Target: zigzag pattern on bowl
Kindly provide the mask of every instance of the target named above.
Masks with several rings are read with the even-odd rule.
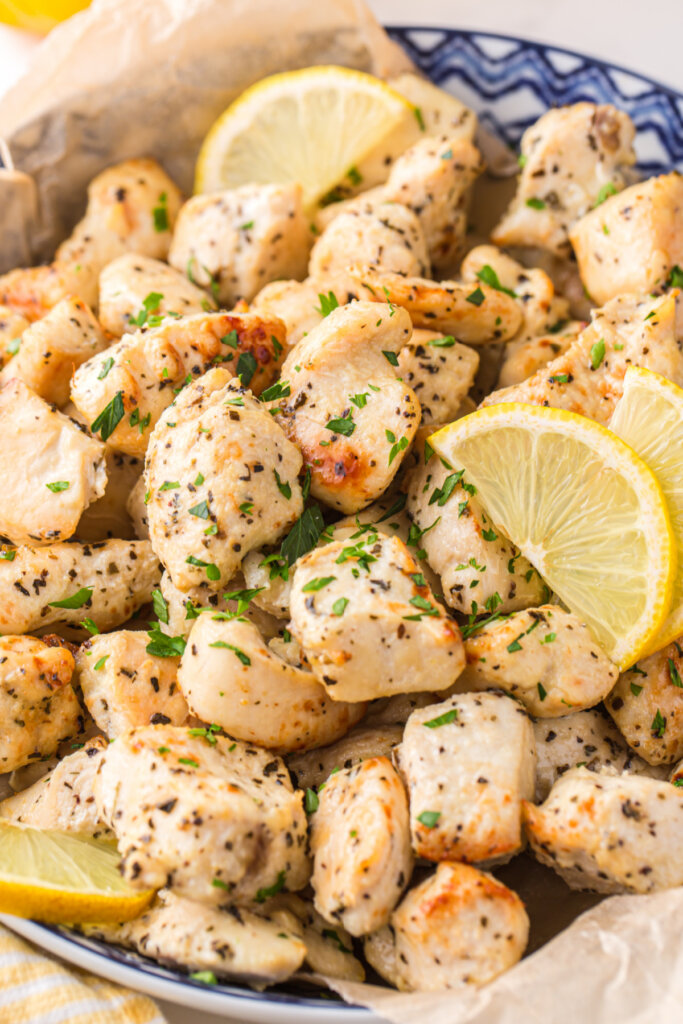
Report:
[[[390,27],[388,33],[406,49],[413,60],[428,77],[451,92],[476,111],[484,125],[515,148],[523,132],[549,107],[583,101],[613,104],[629,114],[638,129],[636,146],[640,171],[649,175],[676,169],[683,170],[683,96],[651,80],[611,64],[558,48],[506,36],[458,30]]]

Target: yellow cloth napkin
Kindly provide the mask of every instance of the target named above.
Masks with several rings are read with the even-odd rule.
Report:
[[[166,1024],[164,1017],[151,999],[76,968],[72,968],[40,952],[37,948],[0,926],[0,1024]]]

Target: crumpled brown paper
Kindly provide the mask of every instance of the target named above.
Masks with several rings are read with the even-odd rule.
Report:
[[[125,158],[150,155],[157,158],[184,190],[191,191],[193,166],[200,142],[213,120],[240,91],[266,74],[316,63],[337,63],[387,76],[411,68],[410,60],[389,41],[361,0],[97,0],[89,9],[54,32],[38,50],[28,74],[0,101],[0,136],[6,141],[14,168],[0,171],[0,271],[49,257],[84,210],[86,183],[107,165]],[[496,873],[524,897],[532,919],[531,955],[484,989],[407,995],[376,986],[329,981],[329,985],[350,1001],[371,1007],[383,1018],[402,1024],[428,1019],[429,1024],[676,1024],[683,1016],[683,944],[679,939],[683,910],[683,888],[644,897],[614,897],[600,901],[595,896],[573,893],[551,872],[524,856]],[[0,143],[5,168],[12,165]]]

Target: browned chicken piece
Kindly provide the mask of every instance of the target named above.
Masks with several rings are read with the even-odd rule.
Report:
[[[72,536],[85,509],[104,493],[107,479],[103,445],[79,429],[70,419],[47,404],[21,380],[13,379],[0,388],[0,475],[3,481],[0,496],[0,534],[15,544],[49,545]]]
[[[171,408],[164,412],[151,436],[145,471],[145,483],[150,496],[147,508],[151,543],[177,587],[184,591],[207,581],[216,592],[221,591],[239,569],[244,556],[253,548],[274,543],[297,521],[304,507],[298,478],[302,456],[264,406],[224,370],[217,367],[183,390]]]
[[[83,747],[63,757],[49,773],[26,789],[0,803],[0,818],[36,828],[73,833],[106,839],[114,839],[113,834],[99,819],[93,791],[93,780],[103,753],[108,747],[107,740],[99,737],[88,741]]]
[[[624,187],[622,169],[635,163],[633,144],[635,128],[628,115],[612,106],[582,102],[548,111],[524,133],[521,144],[522,168],[516,194],[508,210],[491,235],[496,245],[538,247],[565,255],[569,253],[569,234],[574,224],[606,196]]]
[[[645,761],[652,765],[673,763],[683,757],[683,658],[680,642],[674,641],[665,648],[638,662],[620,676],[614,688],[605,701],[605,706],[628,743]]]
[[[0,732],[0,772],[10,772],[24,765],[54,755],[62,741],[74,736],[82,726],[83,714],[71,684],[75,660],[67,648],[58,645],[50,646],[45,642],[30,636],[6,635],[0,637],[0,718],[2,725]]]
[[[681,385],[683,381],[683,354],[677,340],[676,325],[677,291],[668,295],[641,299],[631,295],[619,296],[593,312],[593,321],[576,339],[567,350],[521,384],[493,392],[481,403],[486,406],[503,402],[518,402],[567,409],[606,425],[610,420],[616,404],[623,392],[623,379],[629,365],[646,367]]]
[[[612,196],[576,223],[570,235],[582,280],[586,289],[596,303],[604,304],[621,293],[632,293],[642,295],[664,286],[673,268],[683,264],[683,178],[676,172],[633,185],[621,193]]]
[[[230,620],[210,611],[203,611],[193,624],[178,672],[178,682],[192,712],[200,719],[219,725],[231,736],[282,753],[321,747],[340,739],[364,715],[365,705],[333,701],[307,665],[294,662],[291,646],[273,641],[267,645],[255,624],[239,619]]]
[[[309,225],[302,206],[302,188],[296,183],[266,185],[254,184],[206,195],[195,195],[183,205],[178,218],[169,255],[169,263],[200,287],[209,288],[223,308],[231,308],[238,299],[250,300],[267,282],[282,278],[302,278],[305,274],[311,239]]]
[[[127,253],[110,262],[101,272],[99,282],[99,318],[106,330],[116,337],[132,332],[152,318],[168,315],[185,316],[215,310],[216,302],[208,293],[191,282],[186,277],[162,261],[134,253]]]
[[[603,893],[647,893],[683,885],[683,864],[678,854],[683,837],[683,793],[668,782],[631,774],[617,775],[591,772],[582,766],[570,770],[556,781],[543,805],[525,804],[525,827],[532,850],[539,861],[555,869],[572,889],[587,890]]]
[[[94,636],[79,648],[76,660],[78,679],[86,706],[100,729],[111,739],[131,728],[152,724],[184,725],[188,717],[188,708],[178,682],[179,658],[155,656],[146,650],[151,641],[144,631],[123,630]]]
[[[84,364],[73,374],[71,399],[95,431],[113,448],[134,456],[144,455],[153,429],[164,410],[169,407],[181,388],[219,363],[226,366],[232,376],[241,376],[243,383],[257,394],[274,381],[279,371],[280,358],[285,346],[285,327],[281,321],[254,314],[205,313],[179,319],[167,318],[158,326],[145,328],[131,334]]]
[[[128,251],[163,260],[168,254],[173,226],[181,203],[181,193],[159,165],[151,159],[132,159],[110,167],[95,177],[89,185],[86,213],[69,237],[58,249],[53,263],[42,267],[14,270],[0,278],[0,301],[31,320],[40,319],[60,300],[71,294],[79,296],[93,308],[97,307],[99,274],[108,263]]]
[[[415,854],[433,861],[460,860],[470,863],[489,863],[510,860],[522,847],[522,802],[534,795],[536,758],[533,728],[525,710],[503,693],[490,693],[454,695],[442,702],[414,711],[407,722],[402,743],[395,754],[395,762],[409,789],[412,842]]]
[[[415,275],[410,276],[376,269],[362,264],[357,254],[352,274],[357,283],[365,288],[366,294],[375,301],[397,306],[407,310],[414,326],[425,328],[455,337],[459,341],[471,345],[478,345],[509,340],[521,327],[522,315],[515,300],[500,291],[481,284],[475,286],[449,281],[437,282]]]
[[[19,349],[0,372],[0,385],[13,378],[20,378],[37,394],[46,401],[62,407],[69,401],[70,381],[76,368],[106,348],[108,340],[93,313],[83,301],[70,295],[58,303],[39,321],[29,326],[22,335]]]
[[[71,542],[54,544],[49,547],[38,548],[26,546],[0,550],[0,633],[25,633],[59,623],[71,623],[75,625],[89,617],[101,631],[112,629],[129,619],[137,609],[150,600],[161,575],[161,567],[148,542],[111,540],[90,544]]]
[[[213,907],[263,900],[269,889],[296,891],[307,883],[310,871],[306,850],[306,824],[301,793],[294,793],[285,764],[269,751],[231,740],[209,729],[190,729],[161,725],[134,729],[119,735],[103,757],[95,781],[95,794],[99,813],[115,832],[122,857],[121,874],[136,887],[145,889],[167,886],[174,892]]]
[[[443,862],[438,866],[436,872],[408,892],[392,916],[391,925],[367,937],[364,942],[364,952],[370,964],[384,977],[402,991],[435,991],[484,985],[514,965],[522,956],[528,942],[529,922],[523,903],[517,895],[491,875],[464,864]]]
[[[357,302],[332,311],[288,356],[282,368],[282,381],[286,381],[290,392],[280,402],[277,420],[303,455],[305,467],[311,471],[311,494],[332,507],[349,514],[358,511],[383,494],[395,476],[419,424],[420,408],[414,392],[396,377],[397,354],[412,334],[409,317],[401,310],[369,302]]]
[[[311,883],[315,894],[315,907],[328,922],[342,924],[353,936],[367,934],[386,924],[410,878],[413,864],[410,846],[407,797],[401,781],[387,757],[377,757],[333,774],[319,791],[319,805],[312,818],[311,850],[314,860]]]

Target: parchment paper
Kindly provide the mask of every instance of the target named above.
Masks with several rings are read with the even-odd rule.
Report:
[[[15,168],[0,172],[0,271],[48,258],[84,210],[86,183],[105,166],[125,158],[149,155],[158,158],[181,187],[189,193],[198,145],[213,120],[240,91],[266,74],[316,63],[337,63],[387,76],[411,68],[409,59],[391,43],[360,0],[96,0],[90,8],[55,31],[37,51],[29,72],[0,103],[0,128]],[[484,989],[434,994],[402,994],[376,986],[328,981],[345,999],[371,1007],[395,1024],[522,1024],[674,1024],[683,1019],[683,888],[644,897],[614,897],[598,902],[597,897],[571,893],[553,873],[523,856],[496,874],[525,898],[532,922],[531,955]]]

